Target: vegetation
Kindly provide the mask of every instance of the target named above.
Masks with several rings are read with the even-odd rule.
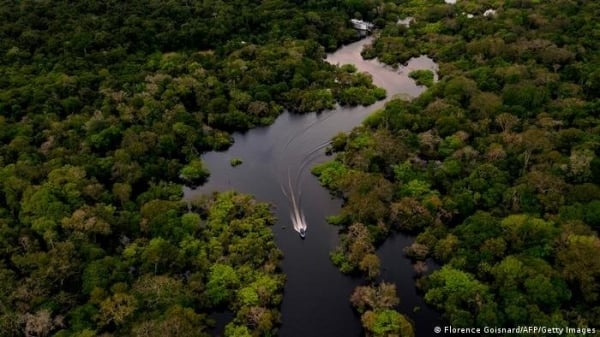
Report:
[[[242,164],[244,162],[239,158],[232,158],[230,161],[230,165],[233,167],[237,166]]]
[[[194,185],[202,183],[208,178],[209,174],[207,170],[204,166],[201,160],[197,159],[192,159],[190,163],[184,166],[181,170],[180,175],[188,184],[192,184]]]
[[[378,337],[393,336],[414,337],[414,332],[411,324],[407,319],[392,308],[399,303],[396,293],[396,288],[394,284],[382,283],[377,286],[362,286],[356,288],[351,297],[351,301],[353,305],[361,315],[361,320],[366,330],[368,336]]]
[[[45,229],[33,224],[29,230],[3,225],[4,239],[18,236],[23,244],[16,246],[2,245],[9,262],[1,267],[3,286],[0,326],[4,336],[43,335],[68,336],[109,335],[155,336],[208,335],[206,330],[210,323],[209,313],[216,308],[228,308],[236,316],[229,326],[262,335],[274,333],[278,319],[277,307],[281,300],[284,278],[277,268],[281,254],[275,246],[272,233],[268,227],[274,220],[267,204],[257,203],[249,197],[232,193],[218,195],[194,203],[194,212],[186,212],[185,203],[168,200],[181,195],[167,193],[142,203],[141,212],[116,213],[114,207],[104,205],[75,207],[56,201],[39,200],[37,207],[44,209],[54,208],[68,210],[57,225],[53,225],[54,212],[34,222],[46,222]],[[127,215],[136,218],[139,224],[136,228],[121,228]]]
[[[371,269],[360,267],[361,258],[374,251],[373,246],[394,230],[416,234],[416,242],[405,250],[416,262],[417,269],[423,270],[425,259],[431,257],[443,264],[442,268],[418,280],[427,302],[442,311],[448,322],[456,326],[515,326],[533,323],[549,326],[593,326],[600,321],[600,264],[596,254],[600,246],[598,212],[600,196],[600,140],[598,71],[600,64],[597,16],[600,11],[599,3],[564,0],[550,2],[528,1],[465,1],[451,5],[436,1],[406,1],[400,6],[385,4],[383,26],[376,41],[362,53],[393,65],[406,62],[410,57],[424,53],[430,55],[440,64],[440,80],[413,102],[394,100],[350,133],[338,135],[332,140],[332,150],[337,152],[336,159],[314,169],[322,184],[346,199],[341,214],[331,219],[344,227],[344,236],[331,259],[344,271],[360,271],[369,277]],[[396,17],[415,17],[409,28],[396,24]],[[497,10],[494,15],[482,15],[489,8]]]
[[[199,157],[203,151],[225,149],[232,141],[229,132],[271,123],[284,108],[302,112],[329,108],[336,104],[367,104],[386,95],[373,86],[369,76],[330,65],[323,60],[324,53],[357,38],[349,22],[350,16],[374,17],[376,3],[321,1],[299,3],[280,0],[263,2],[233,1],[170,1],[81,2],[28,0],[4,3],[0,10],[0,241],[0,332],[1,336],[206,336],[211,313],[228,308],[236,317],[226,326],[226,336],[266,336],[275,334],[283,280],[277,266],[280,256],[267,225],[274,221],[266,206],[236,194],[218,195],[187,208],[181,204],[182,184],[196,185],[204,182],[209,174]]]
[[[422,70],[416,70],[412,71],[409,73],[409,77],[414,79],[417,84],[418,85],[422,85],[427,87],[431,87],[433,85],[434,81],[434,76],[433,72],[429,70],[425,70],[421,69]]]
[[[346,228],[339,247],[331,258],[344,272],[361,272],[374,281],[380,272],[374,246],[394,230],[417,234],[416,242],[405,251],[424,269],[423,259],[433,257],[445,266],[420,280],[427,301],[444,312],[448,321],[457,326],[575,325],[590,326],[600,321],[600,237],[600,130],[597,111],[600,105],[600,64],[597,20],[600,5],[593,1],[460,1],[455,5],[429,0],[387,1],[203,1],[73,2],[30,0],[4,3],[0,10],[0,237],[0,329],[3,336],[205,336],[212,312],[228,308],[235,316],[225,329],[225,336],[267,336],[275,334],[284,280],[277,267],[281,257],[268,226],[274,219],[267,206],[230,192],[182,206],[182,184],[200,185],[209,175],[199,156],[203,151],[226,148],[232,142],[229,132],[271,123],[284,108],[301,112],[328,109],[338,104],[369,104],[387,95],[354,67],[336,67],[323,62],[323,54],[357,38],[347,19],[354,16],[375,22],[380,36],[362,54],[395,66],[425,52],[440,64],[440,80],[414,102],[393,101],[351,133],[336,136],[331,145],[338,158],[315,169],[323,184],[347,200],[341,214],[329,219]],[[369,336],[413,335],[405,317],[393,310],[398,300],[392,287],[383,283],[357,288],[351,299]],[[409,28],[397,24],[398,17],[415,17]],[[430,74],[414,73],[413,77],[427,86]],[[496,14],[482,15],[490,6]]]

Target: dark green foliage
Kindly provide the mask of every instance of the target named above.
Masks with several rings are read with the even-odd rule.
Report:
[[[323,61],[323,54],[357,38],[348,20],[355,12],[373,20],[377,3],[300,2],[185,2],[108,2],[24,1],[0,5],[0,240],[0,336],[204,336],[208,325],[207,314],[227,307],[236,315],[228,330],[232,334],[271,335],[275,333],[283,279],[278,270],[280,256],[267,225],[274,221],[267,207],[243,196],[227,193],[193,206],[192,214],[181,204],[182,184],[195,185],[203,183],[209,174],[199,158],[205,150],[221,150],[232,144],[229,132],[272,123],[284,108],[305,112],[332,108],[338,101],[347,104],[370,104],[386,95],[372,84],[369,76],[333,66]]]
[[[281,300],[281,292],[284,280],[277,268],[281,254],[274,244],[272,233],[268,227],[274,220],[267,205],[257,203],[247,196],[231,193],[194,203],[194,207],[209,217],[204,218],[195,213],[184,213],[184,203],[156,199],[145,204],[140,210],[142,231],[130,234],[115,234],[101,229],[116,221],[89,216],[90,209],[84,208],[75,211],[72,216],[63,218],[62,227],[44,226],[39,228],[39,235],[24,229],[20,237],[26,249],[10,251],[7,242],[3,242],[2,256],[11,260],[11,265],[0,265],[0,279],[3,285],[0,297],[6,306],[2,308],[0,323],[4,332],[21,330],[20,321],[27,327],[37,326],[64,336],[80,336],[91,332],[122,336],[129,335],[137,336],[142,331],[157,330],[161,336],[182,335],[179,331],[195,330],[190,336],[204,335],[207,325],[206,312],[226,306],[236,314],[233,323],[261,333],[271,333],[278,322],[277,307]],[[247,310],[261,310],[261,326],[247,317]],[[258,295],[254,301],[245,300],[242,296],[249,290]],[[15,271],[21,274],[21,283],[16,282]],[[3,232],[3,238],[10,238],[10,232]],[[61,319],[63,323],[55,324],[55,319]]]

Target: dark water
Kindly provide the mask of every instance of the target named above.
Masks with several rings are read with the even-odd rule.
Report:
[[[403,235],[397,234],[387,239],[383,245],[378,249],[377,254],[380,258],[382,267],[381,274],[381,279],[387,282],[395,282],[400,299],[400,303],[398,307],[399,312],[405,314],[413,321],[417,337],[434,336],[433,327],[442,325],[440,314],[435,311],[426,304],[423,298],[416,293],[414,280],[416,275],[412,266],[412,262],[403,255],[403,248],[410,245],[414,242],[413,238]],[[432,261],[426,261],[428,266],[427,274],[440,267]]]
[[[296,114],[285,112],[270,126],[234,134],[235,144],[224,152],[212,152],[204,154],[202,158],[211,173],[209,181],[198,189],[185,191],[186,198],[191,198],[195,195],[214,191],[235,190],[254,195],[258,200],[272,203],[279,222],[273,228],[277,244],[284,253],[282,268],[287,277],[282,308],[282,322],[279,337],[346,337],[361,336],[360,318],[353,312],[349,302],[350,293],[362,280],[344,276],[330,263],[329,254],[338,242],[337,228],[325,223],[325,216],[336,214],[340,211],[341,201],[331,197],[328,191],[320,186],[316,178],[311,175],[310,169],[314,164],[332,159],[325,156],[324,151],[328,141],[338,132],[349,131],[356,126],[370,113],[383,106],[383,101],[368,107],[341,108],[320,113]],[[437,69],[430,59],[423,57],[411,61],[406,69],[396,70],[383,66],[375,61],[364,61],[360,56],[360,49],[370,40],[366,39],[347,46],[328,56],[327,61],[336,64],[352,63],[361,71],[372,73],[374,82],[388,91],[388,96],[397,95],[415,96],[424,90],[407,77],[409,69]],[[380,253],[384,269],[383,278],[397,283],[401,302],[424,307],[415,291],[410,264],[402,254],[403,242],[399,245],[392,240],[381,246]],[[307,223],[306,239],[302,240],[292,227],[290,217],[290,202],[283,192],[288,186],[288,178]],[[415,318],[420,336],[430,336],[431,326],[421,330],[421,325],[437,319],[437,314],[424,308]],[[231,168],[230,159],[238,157],[243,160],[243,165]],[[405,311],[412,319],[412,306]]]

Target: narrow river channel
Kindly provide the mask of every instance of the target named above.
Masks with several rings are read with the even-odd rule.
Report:
[[[282,337],[349,337],[362,336],[359,318],[351,309],[349,298],[354,287],[360,284],[363,280],[344,276],[330,263],[329,254],[338,242],[338,228],[326,223],[325,217],[340,212],[341,200],[333,199],[311,174],[310,169],[314,164],[332,159],[325,156],[325,145],[336,133],[349,131],[360,124],[368,114],[380,108],[395,95],[415,97],[425,89],[418,86],[407,76],[412,69],[426,69],[437,70],[435,63],[427,57],[414,58],[406,67],[395,70],[376,61],[364,61],[360,55],[363,46],[371,41],[367,38],[346,46],[329,55],[326,60],[333,64],[353,64],[361,71],[370,72],[375,84],[387,90],[388,98],[368,107],[343,107],[320,113],[296,114],[285,112],[270,126],[234,134],[235,143],[226,151],[205,153],[202,157],[211,174],[207,183],[197,189],[184,191],[186,198],[215,191],[234,190],[254,195],[258,200],[272,203],[279,222],[273,228],[277,244],[284,253],[283,270],[287,277],[282,306],[282,324],[278,335]],[[410,243],[410,238],[397,236],[384,244],[378,252],[382,260],[382,279],[397,284],[401,304],[399,309],[416,323],[417,336],[430,336],[433,326],[439,321],[439,315],[427,307],[415,290],[411,265],[402,252],[402,248]],[[298,207],[306,218],[306,239],[302,240],[294,229],[290,217],[291,205],[281,186],[287,186],[293,183]],[[241,158],[244,164],[234,167],[230,165],[231,158]],[[414,306],[420,306],[421,310],[413,312]]]

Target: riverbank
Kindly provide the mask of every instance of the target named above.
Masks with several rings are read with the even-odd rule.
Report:
[[[185,198],[191,198],[214,191],[235,190],[254,195],[258,200],[272,203],[278,222],[273,228],[277,244],[284,253],[282,268],[287,277],[281,309],[282,323],[279,335],[284,337],[323,336],[361,336],[360,321],[349,305],[350,293],[362,280],[342,275],[330,262],[329,255],[338,242],[338,228],[326,223],[325,218],[340,212],[341,200],[331,198],[330,194],[310,173],[311,166],[329,159],[325,154],[323,145],[339,132],[348,132],[358,125],[372,112],[380,108],[394,95],[404,93],[414,96],[424,90],[407,77],[409,71],[397,70],[382,65],[375,61],[364,61],[360,55],[360,49],[371,40],[364,39],[341,48],[327,57],[328,62],[354,64],[359,71],[369,71],[375,84],[382,86],[388,91],[388,98],[370,106],[343,107],[318,113],[298,114],[283,112],[271,126],[258,128],[242,133],[233,133],[234,143],[226,152],[210,152],[203,155],[202,159],[211,175],[207,182],[195,190],[185,189]],[[305,240],[301,240],[298,234],[293,231],[290,216],[291,207],[282,189],[288,182],[288,172],[296,189],[299,205],[305,215],[308,228]],[[401,300],[414,292],[414,287],[400,290]],[[234,168],[230,164],[231,157],[243,160],[243,164]]]

